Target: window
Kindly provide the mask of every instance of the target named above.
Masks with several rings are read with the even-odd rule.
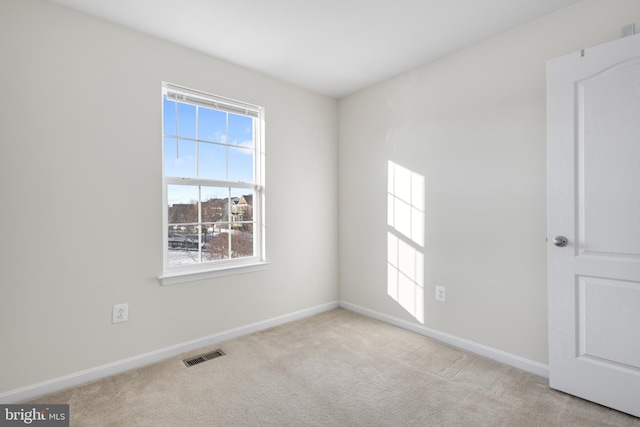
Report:
[[[264,268],[264,178],[263,108],[163,83],[162,91],[163,121],[163,220],[164,272],[161,278],[163,285]]]

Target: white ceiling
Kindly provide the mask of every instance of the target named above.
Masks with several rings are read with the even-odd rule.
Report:
[[[580,0],[48,0],[197,50],[332,97],[341,97],[421,65],[504,31],[572,4]]]

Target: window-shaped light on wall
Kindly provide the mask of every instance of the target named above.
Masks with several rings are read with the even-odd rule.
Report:
[[[388,211],[388,225],[420,246],[424,247],[425,221],[425,178],[421,175],[416,173],[389,160],[388,165],[388,203],[387,207]]]
[[[387,234],[387,293],[393,299],[419,322],[424,324],[424,256],[423,252],[425,228],[425,180],[423,176],[393,162],[388,161],[387,221],[390,228]]]

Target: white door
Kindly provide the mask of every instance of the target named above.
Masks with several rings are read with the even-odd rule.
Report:
[[[548,198],[549,340],[549,363],[551,387],[640,417],[640,34],[553,60],[547,63]],[[566,246],[558,236],[567,237]]]

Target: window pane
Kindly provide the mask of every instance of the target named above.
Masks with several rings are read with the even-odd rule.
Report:
[[[229,222],[229,188],[213,187],[203,187],[201,188],[202,200],[202,222]],[[220,231],[218,226],[217,231]]]
[[[195,139],[196,137],[196,107],[193,105],[181,103],[178,103],[178,133],[179,137]]]
[[[253,217],[253,193],[248,189],[238,189],[232,188],[231,191],[232,198],[231,211],[231,220],[235,222],[248,221],[252,221]]]
[[[234,224],[231,236],[231,256],[234,258],[253,256],[253,225],[250,223],[246,223],[242,224]]]
[[[168,207],[168,218],[169,224],[175,224],[198,223],[198,210],[199,188],[195,186],[168,185],[167,191]]]
[[[198,112],[199,115],[198,120],[198,139],[215,142],[226,143],[226,112],[199,107]]]
[[[197,233],[192,233],[193,228],[187,226],[173,225],[168,227],[168,263],[170,266],[190,264],[195,264],[200,262],[200,255],[198,249],[198,238]]]
[[[229,147],[229,181],[248,182],[254,182],[253,165],[253,150],[237,147]]]
[[[216,229],[210,237],[203,249],[203,259],[206,261],[212,261],[224,259],[229,259],[229,242],[230,238],[229,229],[229,225],[225,223],[226,224],[218,224],[219,228]]]
[[[199,177],[209,179],[213,179],[226,180],[226,157],[227,147],[223,145],[212,144],[200,142],[199,145],[198,155]]]
[[[164,135],[172,135],[177,136],[176,130],[175,105],[176,103],[167,99],[165,94],[164,99]]]
[[[202,233],[202,241],[203,251],[206,252],[206,247],[217,235],[221,233],[221,229],[219,223],[205,223],[201,225]],[[203,261],[211,260],[204,257]]]
[[[196,177],[196,141],[177,140],[174,138],[165,137],[164,148],[164,172],[165,176],[187,177],[192,178]]]
[[[176,138],[164,137],[164,176],[176,176],[177,171],[176,170],[175,164],[179,154],[179,148],[178,143]]]
[[[231,188],[231,214],[233,223],[230,225],[231,231],[231,256],[234,258],[253,256],[253,224],[251,223],[253,216],[253,194],[249,189],[235,188]]]
[[[253,148],[253,122],[252,118],[233,114],[228,114],[229,130],[229,137],[228,144],[236,145],[246,147]]]

